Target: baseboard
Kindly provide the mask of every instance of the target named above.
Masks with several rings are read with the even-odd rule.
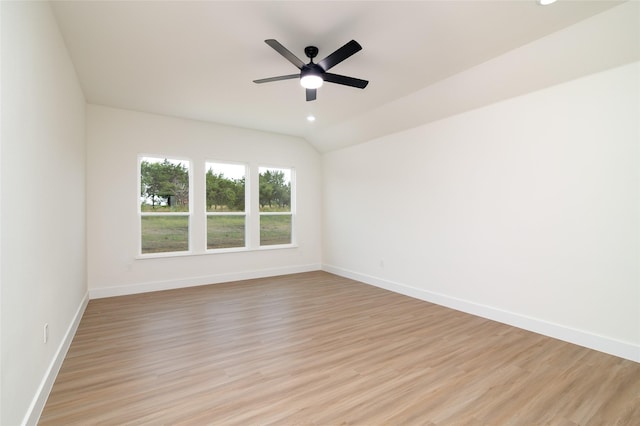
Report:
[[[640,345],[621,341],[568,327],[558,324],[485,305],[414,287],[330,265],[323,265],[322,270],[347,278],[353,279],[364,283],[422,300],[499,322],[602,352],[640,363]]]
[[[119,286],[90,289],[89,294],[91,299],[95,299],[118,296],[174,289],[228,282],[268,277],[321,270],[321,264],[309,264],[307,265],[300,265],[277,268],[272,268],[257,270],[213,275],[174,280],[158,281]]]
[[[89,294],[87,293],[83,298],[49,366],[24,418],[23,425],[37,425],[56,378],[68,351],[89,301]]]

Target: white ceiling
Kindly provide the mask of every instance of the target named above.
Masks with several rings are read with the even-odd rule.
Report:
[[[561,1],[551,6],[541,7],[534,0],[500,1],[324,1],[235,1],[231,2],[209,1],[55,1],[53,7],[88,103],[97,104],[300,136],[311,142],[320,152],[357,143],[390,132],[416,123],[407,122],[398,108],[387,107],[391,113],[380,116],[380,110],[418,91],[427,89],[441,81],[617,5],[617,1]],[[307,102],[297,79],[256,85],[254,79],[297,73],[297,69],[263,41],[274,37],[305,62],[304,47],[313,44],[320,49],[317,61],[352,39],[358,40],[364,49],[330,70],[335,73],[370,80],[369,86],[363,90],[327,83],[319,89],[317,101]],[[313,124],[305,119],[310,113],[318,118]],[[353,133],[354,127],[368,130]]]

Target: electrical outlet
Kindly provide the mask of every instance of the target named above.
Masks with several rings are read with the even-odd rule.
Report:
[[[44,324],[44,328],[43,339],[44,343],[47,343],[49,338],[49,327],[48,323],[46,323]]]

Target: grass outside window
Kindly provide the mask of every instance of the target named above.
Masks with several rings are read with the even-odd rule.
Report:
[[[141,221],[141,231],[142,236],[141,241],[142,254],[189,251],[189,216],[142,216]]]
[[[245,246],[245,215],[216,215],[207,217],[207,248],[210,249],[236,248]]]
[[[263,246],[273,245],[292,244],[292,215],[260,215],[260,245]]]

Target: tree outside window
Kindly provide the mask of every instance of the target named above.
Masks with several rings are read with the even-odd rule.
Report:
[[[259,167],[259,198],[260,220],[260,246],[293,244],[293,239],[292,178],[292,169],[287,169],[264,167]]]
[[[189,162],[175,159],[147,157],[140,157],[140,190],[141,250],[141,254],[189,251],[190,193]]]
[[[238,248],[246,246],[246,214],[245,210],[246,198],[246,165],[219,163],[206,163],[206,203],[207,225],[207,249],[215,249]]]

